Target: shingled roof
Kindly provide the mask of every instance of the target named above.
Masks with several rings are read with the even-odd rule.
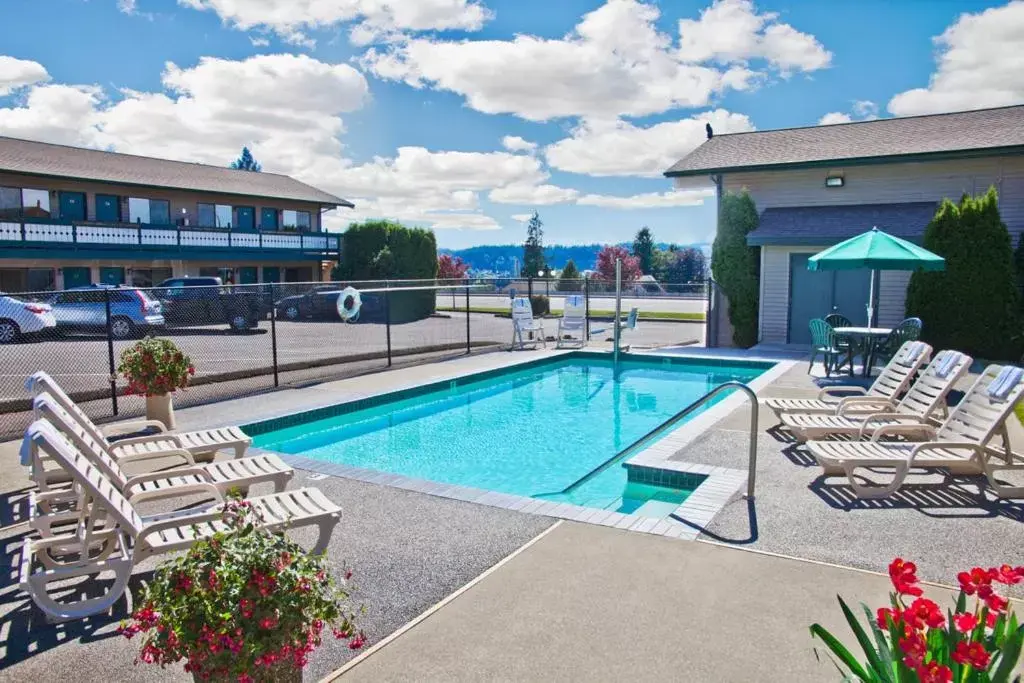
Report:
[[[169,160],[9,138],[0,136],[0,171],[143,186],[239,195],[254,197],[316,202],[324,205],[353,207],[352,203],[287,176],[264,172],[256,173],[209,165]]]
[[[1008,153],[1024,153],[1024,105],[973,111],[786,129],[716,135],[671,167],[664,175],[671,177],[694,176],[746,170],[768,170],[776,168],[829,165],[839,162],[863,163]]]

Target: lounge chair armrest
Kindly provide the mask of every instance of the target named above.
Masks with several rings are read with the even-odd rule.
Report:
[[[893,425],[881,425],[871,426],[875,423],[896,420],[905,420],[910,421],[902,424],[911,424],[917,426],[919,417],[897,412],[881,412],[871,414],[865,417],[858,434],[859,440],[864,440],[867,434],[871,433],[886,426],[895,426]]]
[[[178,435],[171,433],[161,433],[128,438],[115,441],[111,444],[114,448],[129,445],[136,445],[150,443],[156,441],[170,441],[180,448],[185,447]]]
[[[158,420],[148,420],[142,420],[116,423],[100,426],[101,433],[106,437],[115,436],[120,433],[128,433],[141,431],[144,429],[155,428],[161,433],[169,431],[165,424]]]
[[[911,453],[910,460],[912,464],[914,458],[931,450],[945,449],[970,449],[984,463],[986,456],[985,448],[974,442],[933,441],[929,441],[915,446]]]
[[[159,520],[146,525],[139,534],[135,543],[140,544],[144,543],[147,537],[153,534],[169,529],[178,528],[184,526],[190,526],[207,522],[220,521],[223,517],[223,510],[218,507],[212,510],[191,515],[174,517],[166,519]]]
[[[139,503],[146,500],[157,500],[171,496],[178,498],[184,495],[197,494],[204,494],[213,498],[218,502],[224,502],[223,494],[216,486],[208,482],[200,482],[192,484],[185,484],[152,491],[140,491],[126,494],[127,499],[133,503]],[[179,518],[179,526],[182,520],[187,518]],[[189,523],[193,523],[189,516]],[[154,522],[158,524],[163,522]]]
[[[828,397],[837,397],[834,395],[838,392],[848,393],[855,395],[867,395],[867,390],[862,387],[854,385],[846,385],[844,386],[832,386],[821,389],[818,395],[818,400],[824,400]]]
[[[159,458],[178,457],[184,460],[187,466],[194,465],[195,463],[194,457],[190,451],[182,448],[171,448],[169,449],[164,449],[127,454],[117,458],[119,464],[124,465],[130,463],[155,459]]]
[[[935,426],[921,423],[906,423],[902,424],[881,426],[874,431],[870,440],[876,443],[883,436],[899,434],[914,434],[925,433],[929,439],[934,439],[936,434]]]
[[[836,410],[836,415],[844,415],[847,411],[862,412],[868,408],[876,408],[881,411],[891,410],[895,410],[895,403],[891,400],[879,397],[869,396],[854,396],[852,397],[846,397],[841,399]]]
[[[124,488],[127,491],[136,485],[147,482],[176,477],[191,476],[195,476],[199,478],[201,482],[212,483],[213,479],[208,471],[201,467],[195,467],[187,466],[157,471],[133,476],[126,481]],[[176,486],[173,488],[179,492],[184,487]]]
[[[79,498],[79,494],[73,489],[61,489],[55,490],[39,491],[35,492],[32,499],[36,504],[43,503],[49,504],[58,503],[76,502]]]

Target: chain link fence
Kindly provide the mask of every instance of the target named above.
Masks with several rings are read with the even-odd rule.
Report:
[[[168,337],[190,358],[197,371],[190,387],[175,394],[175,406],[184,407],[254,394],[281,387],[346,378],[408,364],[431,362],[470,353],[510,348],[512,338],[511,301],[515,296],[532,296],[536,315],[546,317],[545,332],[551,346],[567,295],[582,295],[587,303],[592,345],[601,346],[611,339],[615,304],[614,283],[593,278],[576,280],[535,279],[400,280],[356,282],[320,282],[209,286],[178,279],[175,286],[149,288],[96,286],[70,290],[0,295],[0,438],[17,437],[31,421],[30,402],[23,383],[35,371],[45,370],[94,418],[100,421],[144,415],[145,398],[126,394],[127,382],[116,371],[122,351],[144,335]],[[632,308],[639,308],[637,327],[623,331],[622,343],[638,349],[704,343],[707,282],[630,286],[624,290],[621,315],[624,321]],[[349,286],[358,290],[362,306],[355,320],[343,323],[338,308]]]

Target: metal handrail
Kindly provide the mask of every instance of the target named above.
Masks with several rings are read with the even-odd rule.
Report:
[[[561,495],[569,492],[601,473],[628,453],[646,444],[688,416],[712,398],[725,390],[738,389],[744,392],[751,403],[751,415],[749,444],[748,480],[746,498],[753,499],[754,495],[756,472],[757,442],[756,434],[758,422],[758,403],[756,394],[746,384],[736,381],[730,381],[719,385],[677,413],[668,420],[646,434],[584,476],[556,494],[541,494],[545,495]]]

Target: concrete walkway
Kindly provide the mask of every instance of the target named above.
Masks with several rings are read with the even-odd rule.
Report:
[[[818,621],[845,640],[853,643],[836,600],[837,592],[854,605],[863,601],[873,607],[887,603],[888,577],[695,542],[686,542],[565,521],[461,595],[391,642],[355,662],[339,679],[343,681],[611,681],[615,680],[738,681],[837,681],[839,676],[822,651],[818,662],[808,627]],[[942,604],[952,599],[949,591],[935,587],[927,593]]]

